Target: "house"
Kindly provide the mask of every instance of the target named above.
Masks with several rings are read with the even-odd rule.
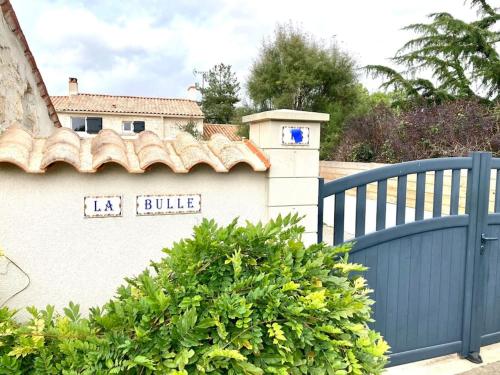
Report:
[[[140,132],[146,130],[152,131],[162,139],[174,139],[180,128],[191,122],[201,134],[203,130],[203,112],[196,101],[187,99],[173,99],[153,97],[122,96],[80,93],[78,87],[78,78],[69,78],[67,96],[52,96],[51,99],[61,122],[62,126],[73,129],[82,137],[93,137],[103,129],[111,129],[126,138],[134,138]]]
[[[0,133],[10,126],[18,125],[38,136],[50,136],[56,128],[61,126],[56,112],[47,91],[46,87],[11,4],[9,0],[0,0],[1,11],[0,16]]]

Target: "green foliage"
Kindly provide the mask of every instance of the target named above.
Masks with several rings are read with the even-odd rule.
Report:
[[[272,41],[264,42],[259,56],[253,66],[247,83],[248,93],[258,110],[289,109],[330,113],[331,121],[322,128],[322,151],[331,149],[331,145],[337,141],[337,137],[345,119],[357,105],[359,89],[353,59],[334,44],[327,46],[315,40],[309,35],[290,25],[279,25]]]
[[[236,107],[231,123],[238,125],[238,135],[241,137],[249,138],[249,125],[242,122],[242,117],[258,112],[258,110],[250,105],[243,102],[243,105]]]
[[[352,148],[350,156],[350,160],[358,162],[371,162],[374,158],[374,151],[370,143],[368,142],[361,142],[356,144],[352,147]]]
[[[218,227],[214,221],[204,220],[194,231],[193,238],[183,240],[164,251],[168,256],[158,263],[153,263],[154,272],[145,271],[118,289],[117,296],[101,308],[92,308],[89,318],[83,318],[77,306],[72,304],[59,316],[50,305],[46,310],[28,309],[33,317],[23,325],[14,321],[14,313],[6,308],[0,309],[0,367],[4,373],[17,374],[244,374],[252,375],[267,374],[379,374],[386,362],[387,344],[378,334],[367,327],[371,314],[369,292],[360,273],[365,267],[348,262],[349,245],[333,248],[322,243],[305,248],[300,239],[304,229],[297,225],[299,218],[295,215],[277,219],[268,223],[238,227],[236,221],[225,227]]]
[[[348,132],[352,122],[358,119],[363,118],[373,112],[379,106],[393,107],[395,112],[399,110],[399,104],[400,92],[394,92],[387,93],[381,92],[369,93],[368,90],[361,85],[357,85],[356,96],[356,105],[352,108],[348,114],[343,114],[338,111],[331,111],[331,122],[322,126],[322,137],[328,137],[326,141],[322,138],[320,157],[324,160],[335,160],[336,155],[335,151],[345,146],[345,139],[344,135]],[[369,161],[373,153],[368,146],[365,143],[353,146],[357,149],[353,151],[352,159],[358,161]],[[335,124],[342,121],[342,129],[336,128]]]
[[[190,134],[196,139],[201,139],[202,135],[198,128],[197,124],[193,119],[189,119],[188,123],[183,124],[179,124],[178,122],[177,126],[180,130],[186,132]]]
[[[233,117],[231,120],[231,124],[238,124],[236,125],[242,124],[242,117],[252,114],[256,113],[259,111],[257,109],[250,105],[244,102],[241,106],[236,107],[234,112]]]
[[[393,92],[387,93],[378,91],[380,92],[369,93],[367,89],[360,85],[359,84],[358,93],[358,98],[357,105],[355,109],[351,115],[351,117],[363,115],[367,114],[380,104],[388,106],[392,106],[397,99],[397,94]]]
[[[393,163],[405,161],[441,157],[466,156],[472,150],[492,152],[495,156],[500,154],[500,127],[499,114],[500,104],[492,106],[477,100],[456,99],[437,105],[427,105],[406,109],[395,110],[386,104],[379,104],[366,114],[349,119],[342,135],[342,143],[332,151],[332,159],[345,161]]]
[[[429,15],[433,22],[413,24],[403,28],[419,35],[403,46],[392,59],[394,63],[408,69],[404,74],[386,66],[372,65],[365,67],[376,77],[382,77],[388,79],[381,85],[385,88],[393,88],[404,91],[408,100],[416,104],[431,103],[437,104],[456,98],[479,98],[492,101],[499,99],[500,87],[500,57],[496,46],[500,40],[500,32],[496,26],[500,16],[497,9],[489,5],[486,0],[471,0],[472,6],[478,7],[480,19],[469,23],[454,17],[450,14],[445,12],[436,13]],[[431,71],[433,81],[419,77],[413,78],[422,71]]]
[[[240,87],[236,76],[231,70],[231,66],[221,63],[213,67],[209,72],[204,74],[203,78],[206,83],[202,86],[196,85],[202,95],[202,99],[201,103],[202,109],[205,115],[205,120],[210,123],[228,124],[235,115],[235,105],[239,100],[238,94]]]

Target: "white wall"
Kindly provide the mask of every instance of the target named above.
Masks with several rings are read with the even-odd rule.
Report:
[[[25,270],[31,279],[31,285],[8,304],[12,307],[22,307],[32,305],[43,307],[50,302],[60,308],[72,300],[81,304],[83,309],[104,303],[112,296],[125,277],[135,275],[147,267],[151,259],[157,260],[163,256],[161,249],[172,244],[176,240],[191,235],[193,225],[201,221],[202,217],[215,218],[224,225],[237,216],[244,220],[258,221],[267,217],[267,173],[256,173],[246,166],[237,167],[228,174],[216,173],[203,165],[188,174],[175,174],[165,167],[159,166],[144,174],[129,174],[120,167],[112,165],[95,174],[78,173],[69,166],[58,163],[42,175],[28,174],[10,165],[0,164],[0,247]],[[136,217],[135,196],[143,194],[182,194],[199,192],[202,196],[202,214]],[[94,195],[123,195],[123,217],[91,219],[83,217],[83,197]],[[2,262],[0,268],[0,296],[0,302],[21,288],[27,280],[11,263]]]
[[[62,126],[71,128],[71,117],[80,117],[91,116],[102,117],[103,121],[103,129],[112,129],[122,136],[122,125],[123,121],[145,121],[145,129],[154,132],[162,139],[174,139],[179,129],[179,124],[185,125],[189,122],[189,118],[136,115],[102,114],[98,114],[64,113],[58,112],[58,115],[61,122]],[[196,122],[198,128],[201,133],[203,132],[203,120],[198,118],[192,120]],[[94,135],[82,133],[82,137],[88,136],[89,137]]]
[[[243,221],[265,221],[279,214],[298,213],[306,216],[302,223],[305,228],[303,239],[306,245],[316,242],[318,189],[318,155],[320,122],[329,120],[327,114],[282,110],[278,110],[244,117],[250,125],[251,143],[247,143],[270,169],[265,173],[254,172],[249,166],[237,166],[228,173],[217,173],[207,166],[199,166],[186,174],[175,174],[167,167],[158,165],[146,173],[130,174],[121,167],[111,164],[94,174],[76,172],[70,165],[56,163],[44,174],[27,173],[11,165],[0,163],[0,247],[29,275],[31,282],[29,287],[9,302],[8,306],[15,307],[55,305],[59,310],[71,300],[80,303],[84,312],[91,306],[100,305],[110,299],[125,277],[136,275],[147,267],[151,260],[159,260],[163,255],[161,249],[191,234],[193,226],[199,223],[203,217],[214,218],[223,225],[238,216]],[[201,194],[202,213],[164,216],[136,216],[136,195]],[[123,196],[123,217],[84,219],[84,196]],[[23,288],[27,279],[13,264],[0,257],[0,305],[7,298]],[[289,127],[300,127],[310,135],[310,142],[290,144],[283,141]]]

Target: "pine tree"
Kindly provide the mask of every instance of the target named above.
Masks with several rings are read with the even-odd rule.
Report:
[[[209,123],[215,123],[226,124],[230,122],[234,115],[235,111],[235,105],[239,100],[238,94],[240,86],[235,74],[231,70],[231,66],[222,63],[215,66],[208,72],[203,75],[204,85],[198,88],[202,95],[201,105],[205,116],[205,120]]]
[[[478,98],[488,101],[500,100],[500,60],[496,46],[500,40],[500,31],[494,27],[500,18],[498,10],[488,4],[487,0],[472,0],[470,4],[478,9],[478,20],[469,23],[454,17],[446,12],[434,13],[429,16],[433,22],[411,24],[403,29],[414,32],[419,35],[405,44],[391,60],[396,64],[407,69],[403,72],[381,65],[370,65],[365,68],[375,77],[382,77],[386,79],[381,87],[402,90],[410,101],[437,103],[457,98]],[[420,72],[432,72],[432,80],[416,77]]]

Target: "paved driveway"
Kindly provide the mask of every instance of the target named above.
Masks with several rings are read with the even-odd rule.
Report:
[[[491,364],[467,371],[460,374],[458,375],[496,375],[500,374],[500,362],[496,362]]]
[[[455,354],[407,364],[389,368],[385,371],[384,375],[494,375],[500,375],[500,343],[492,345],[481,347],[481,355],[484,362],[482,365],[474,364],[464,359],[461,359]]]

